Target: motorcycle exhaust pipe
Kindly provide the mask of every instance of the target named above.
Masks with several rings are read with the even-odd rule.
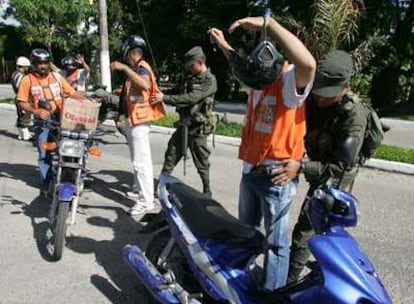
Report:
[[[166,280],[144,254],[141,249],[136,246],[126,245],[123,250],[123,256],[125,261],[138,277],[139,279],[151,293],[154,298],[161,303],[169,304],[176,303],[181,303],[175,295],[173,291],[169,286]]]

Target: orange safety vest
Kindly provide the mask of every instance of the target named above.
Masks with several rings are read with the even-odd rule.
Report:
[[[165,112],[162,103],[150,104],[149,98],[153,94],[160,92],[155,77],[149,64],[143,60],[142,60],[137,64],[150,72],[150,78],[151,86],[149,90],[143,90],[139,88],[135,88],[128,79],[125,85],[126,95],[126,101],[128,113],[128,120],[131,125],[136,125],[160,119],[165,116]]]
[[[80,69],[76,69],[72,74],[66,76],[65,78],[72,87],[77,91],[86,91],[86,87],[85,78],[81,79],[81,74]]]
[[[304,151],[304,138],[306,130],[305,111],[305,104],[295,108],[289,108],[285,106],[282,91],[283,80],[281,76],[277,81],[263,90],[262,95],[255,107],[253,104],[253,90],[250,91],[248,99],[248,107],[244,122],[242,133],[241,144],[239,150],[239,158],[255,166],[260,164],[266,159],[282,160],[283,159],[299,159],[303,157]],[[283,70],[286,71],[286,64]]]
[[[62,96],[63,92],[62,86],[60,80],[60,75],[54,72],[51,72],[54,77],[54,81],[48,84],[48,86],[42,86],[39,78],[35,74],[31,73],[28,74],[30,79],[30,89],[32,97],[32,103],[34,108],[37,109],[39,100],[47,100],[55,103],[57,109],[61,109],[62,107],[63,100]],[[54,97],[51,99],[46,99],[45,90],[50,90],[50,95]]]

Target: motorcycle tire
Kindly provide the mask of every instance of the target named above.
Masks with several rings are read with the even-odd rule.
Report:
[[[54,260],[60,260],[62,256],[65,243],[66,234],[67,226],[67,221],[69,212],[69,208],[70,202],[58,202],[58,208],[57,217],[54,224],[55,224],[54,230],[53,241],[54,248],[53,255]]]
[[[171,234],[168,230],[160,232],[153,237],[149,243],[146,250],[145,255],[153,264],[158,270],[162,274],[169,270],[173,272],[176,280],[185,290],[191,294],[204,294],[200,301],[203,303],[210,303],[208,304],[216,303],[212,298],[203,292],[201,287],[196,280],[186,262],[184,257],[177,244],[174,244],[169,255],[167,256],[165,265],[159,265],[159,257],[171,238]]]

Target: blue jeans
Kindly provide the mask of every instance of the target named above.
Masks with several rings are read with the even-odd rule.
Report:
[[[35,131],[37,138],[36,142],[38,153],[38,165],[40,173],[40,189],[47,189],[50,180],[52,175],[50,171],[51,158],[50,151],[42,150],[42,144],[48,141],[51,141],[52,138],[50,134],[50,130],[35,123],[36,126]]]
[[[260,227],[261,221],[263,216],[268,247],[265,253],[264,268],[264,284],[263,288],[270,291],[286,285],[289,265],[289,230],[288,223],[290,207],[292,200],[292,196],[296,193],[298,181],[297,178],[282,186],[276,186],[270,180],[270,175],[254,176],[251,173],[243,174],[240,185],[239,204],[239,219],[244,223],[256,227]]]

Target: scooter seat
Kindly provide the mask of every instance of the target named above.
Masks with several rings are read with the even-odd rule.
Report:
[[[248,249],[256,253],[262,252],[265,244],[265,237],[256,229],[248,225],[243,224],[236,218],[226,211],[222,205],[213,199],[207,198],[200,192],[182,183],[171,183],[168,188],[170,194],[170,198],[174,201],[178,208],[180,213],[193,232],[196,236],[216,241],[232,247]]]

